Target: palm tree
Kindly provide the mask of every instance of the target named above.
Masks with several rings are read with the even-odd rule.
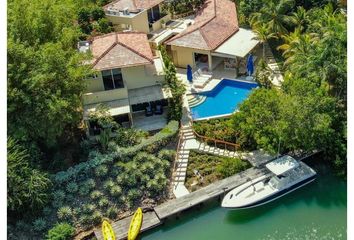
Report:
[[[297,11],[292,14],[292,19],[291,19],[294,25],[302,31],[304,31],[307,29],[307,25],[309,22],[309,17],[306,10],[301,6],[297,8]]]
[[[282,36],[285,42],[285,43],[281,45],[276,49],[284,51],[283,52],[283,56],[287,59],[286,60],[283,64],[288,65],[293,62],[294,62],[294,56],[298,56],[301,55],[305,56],[308,55],[309,51],[314,45],[314,44],[318,42],[318,38],[316,33],[310,33],[302,34],[300,28],[296,28],[292,33],[285,35]]]
[[[251,15],[251,21],[252,25],[266,24],[271,32],[275,33],[278,37],[285,33],[288,33],[286,26],[292,24],[293,20],[293,16],[290,15],[290,11],[294,5],[294,0],[282,0],[278,1],[274,0],[268,0],[270,1],[265,1],[265,5],[260,11]]]
[[[277,36],[272,32],[270,32],[267,25],[265,24],[258,24],[260,25],[254,24],[252,27],[253,30],[256,35],[257,35],[256,38],[258,40],[262,43],[263,47],[263,60],[265,57],[265,44],[267,41],[268,40],[272,38],[274,38]]]

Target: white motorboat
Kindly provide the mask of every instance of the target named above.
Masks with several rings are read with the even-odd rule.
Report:
[[[290,156],[286,155],[272,161],[265,166],[270,172],[263,175],[255,179],[246,182],[227,193],[223,199],[221,206],[227,208],[241,209],[254,207],[262,205],[272,201],[293,191],[315,180],[316,172],[311,168],[302,162],[296,160]]]

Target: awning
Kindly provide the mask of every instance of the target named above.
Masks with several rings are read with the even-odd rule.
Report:
[[[240,28],[238,32],[237,32],[220,46],[210,55],[217,56],[221,56],[226,55],[225,57],[229,56],[238,57],[244,58],[259,42],[260,41],[256,40],[256,35],[253,31],[241,28]]]
[[[100,104],[106,105],[108,107],[110,115],[113,116],[129,113],[130,113],[130,109],[129,102],[127,98],[123,99],[116,100],[99,103],[86,105],[84,107],[84,119],[88,119],[90,113],[95,111]]]
[[[171,94],[169,90],[164,88],[163,89],[161,85],[156,85],[152,86],[140,88],[128,90],[129,101],[131,105],[140,103],[156,101],[158,100],[170,98]]]

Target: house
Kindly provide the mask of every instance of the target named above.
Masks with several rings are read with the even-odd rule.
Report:
[[[200,69],[205,72],[211,72],[219,66],[225,69],[234,69],[242,63],[250,52],[257,46],[258,42],[254,33],[250,30],[239,28],[238,23],[235,2],[228,0],[207,0],[202,7],[196,14],[193,24],[189,26],[183,31],[166,41],[167,49],[171,56],[175,65],[181,68],[185,68],[189,65],[196,69]]]
[[[167,22],[170,18],[170,14],[164,13],[162,10],[162,4],[163,0],[116,0],[103,7],[106,14],[107,19],[112,22],[115,29],[115,31],[134,30],[142,32],[147,33],[158,30],[162,27],[162,21]]]
[[[88,123],[90,112],[94,112],[101,103],[108,107],[110,113],[117,122],[125,126],[135,126],[134,117],[135,113],[142,111],[149,105],[158,104],[164,106],[168,105],[166,99],[170,96],[168,91],[162,87],[161,83],[164,78],[163,73],[162,64],[159,58],[154,58],[151,51],[146,34],[138,32],[123,32],[119,33],[112,33],[101,36],[95,37],[88,46],[94,58],[90,62],[96,74],[86,79],[87,87],[86,91],[83,96],[84,110],[84,117],[89,128],[92,128],[95,123]]]

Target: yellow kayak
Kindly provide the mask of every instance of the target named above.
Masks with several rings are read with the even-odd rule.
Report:
[[[111,225],[108,221],[104,220],[103,219],[102,225],[102,229],[103,239],[106,240],[115,240],[115,235]]]
[[[128,240],[135,240],[139,233],[142,225],[143,217],[143,213],[141,208],[138,208],[134,214],[131,220],[131,221],[128,234]]]

